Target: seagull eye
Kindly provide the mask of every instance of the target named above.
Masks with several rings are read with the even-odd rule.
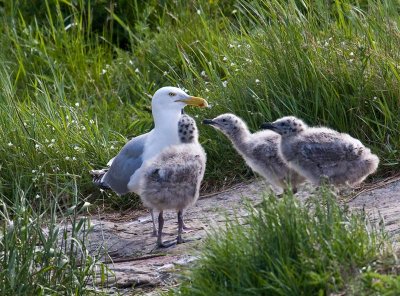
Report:
[[[221,121],[226,122],[226,119],[224,119]]]
[[[169,95],[170,96],[172,97],[176,95],[176,93],[170,92]]]

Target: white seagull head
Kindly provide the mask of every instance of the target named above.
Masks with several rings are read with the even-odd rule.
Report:
[[[163,87],[156,91],[152,99],[152,110],[170,110],[181,111],[186,105],[190,105],[200,107],[207,107],[208,105],[207,101],[202,98],[191,96],[187,94],[182,90],[178,88],[169,86],[167,87]]]

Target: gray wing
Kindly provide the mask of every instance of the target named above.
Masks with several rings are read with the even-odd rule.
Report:
[[[300,148],[300,152],[304,158],[308,158],[314,162],[321,164],[323,166],[330,166],[335,165],[339,162],[346,161],[353,161],[357,159],[362,151],[362,147],[358,147],[352,143],[345,142],[340,139],[336,139],[330,143],[304,143]]]
[[[109,186],[112,190],[121,195],[125,194],[129,192],[127,185],[129,182],[131,177],[137,169],[141,167],[142,163],[143,163],[142,156],[144,150],[144,146],[148,133],[146,133],[130,140],[121,150],[118,155],[114,158],[110,167],[108,171],[102,180],[102,182]]]

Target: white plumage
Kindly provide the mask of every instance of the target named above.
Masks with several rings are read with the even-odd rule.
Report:
[[[234,114],[223,114],[211,120],[204,120],[203,122],[210,125],[224,133],[231,141],[236,149],[242,156],[251,169],[262,176],[272,185],[278,190],[287,189],[290,184],[293,191],[297,192],[297,186],[304,181],[304,178],[288,167],[283,160],[279,152],[279,148],[281,139],[280,135],[272,131],[260,131],[252,134],[243,120]]]
[[[281,146],[281,152],[285,160],[290,167],[316,185],[320,185],[323,179],[327,179],[329,183],[335,186],[354,186],[359,184],[369,175],[375,172],[379,163],[379,158],[375,155],[358,140],[345,133],[340,133],[334,130],[324,127],[309,127],[301,120],[293,116],[288,116],[277,120],[272,123],[266,123],[262,125],[263,128],[270,129],[282,135]]]

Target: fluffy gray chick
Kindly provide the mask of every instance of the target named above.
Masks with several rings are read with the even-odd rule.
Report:
[[[162,150],[162,152],[146,164],[143,168],[143,176],[139,185],[139,194],[144,205],[150,209],[159,211],[158,222],[158,232],[157,245],[160,247],[167,247],[162,240],[162,231],[164,223],[163,214],[163,210],[175,210],[178,214],[178,232],[177,243],[184,242],[182,238],[183,222],[183,210],[195,203],[199,196],[200,184],[204,176],[206,161],[206,155],[204,150],[198,141],[198,131],[194,120],[190,117],[183,114],[178,124],[178,132],[181,144],[170,146]]]
[[[309,127],[301,120],[293,116],[288,116],[277,120],[272,123],[263,123],[262,128],[272,130],[282,135],[281,146],[281,152],[288,165],[316,185],[320,185],[322,180],[327,178],[329,183],[335,186],[354,186],[360,183],[370,174],[375,172],[379,163],[379,158],[375,155],[358,140],[345,133],[341,133],[325,127]]]
[[[265,178],[273,187],[286,190],[290,184],[294,193],[297,191],[297,186],[305,180],[305,179],[287,166],[283,160],[279,152],[279,148],[281,139],[280,135],[271,131],[261,131],[254,133],[250,132],[245,122],[236,115],[227,113],[219,116],[211,120],[207,119],[202,122],[208,124],[224,133],[231,141],[234,147],[244,159],[251,169]]]

